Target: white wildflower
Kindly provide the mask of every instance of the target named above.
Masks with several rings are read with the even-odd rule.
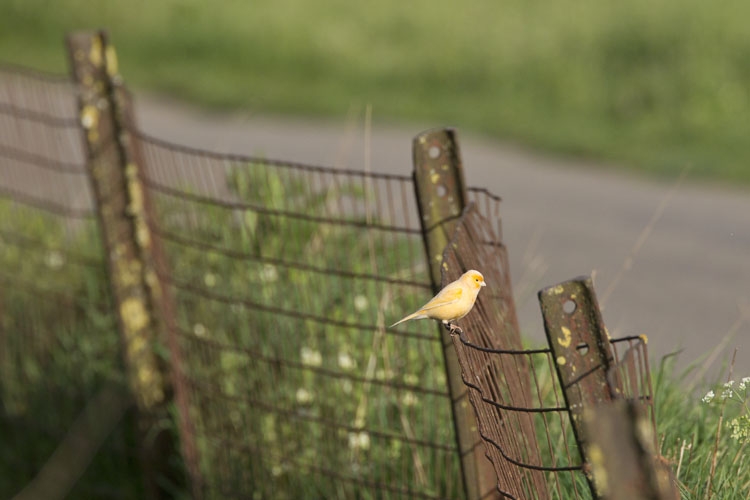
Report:
[[[370,445],[370,438],[368,433],[364,432],[360,432],[359,435],[359,444],[360,448],[365,450],[369,449]]]
[[[193,331],[196,336],[201,337],[205,337],[207,333],[207,330],[205,326],[200,323],[196,323],[193,328]]]
[[[709,390],[707,394],[702,398],[702,402],[705,403],[710,403],[713,399],[715,396],[715,394],[713,390]]]
[[[345,370],[350,370],[356,367],[356,362],[348,353],[344,352],[340,352],[338,356],[338,361],[339,367]]]
[[[320,366],[322,363],[322,356],[320,352],[316,350],[312,349],[308,347],[302,347],[300,353],[301,359],[303,364],[310,366]]]
[[[738,441],[742,441],[747,440],[750,436],[750,416],[746,415],[741,416],[737,417],[730,421],[728,425],[732,428],[731,438]]]
[[[406,391],[402,397],[402,401],[401,401],[403,405],[408,407],[415,406],[419,401],[417,397],[414,393],[410,391]]]
[[[48,252],[46,256],[45,261],[48,267],[54,270],[60,269],[64,265],[65,261],[64,257],[59,251],[53,250]]]
[[[743,377],[740,382],[738,386],[739,390],[744,390],[748,387],[750,387],[750,377]]]
[[[278,274],[276,266],[269,264],[265,264],[260,272],[260,280],[265,283],[271,283],[277,281],[278,277]]]
[[[217,281],[217,276],[214,274],[209,272],[204,275],[204,282],[207,287],[212,288],[216,285]]]
[[[363,295],[357,295],[354,299],[354,306],[356,310],[360,312],[364,311],[367,307],[368,306],[368,302],[367,298]]]
[[[296,399],[299,404],[310,404],[313,400],[313,396],[310,392],[303,388],[299,388],[296,392]]]
[[[348,440],[350,449],[360,449],[365,450],[369,449],[370,445],[370,438],[368,433],[364,431],[349,433]]]

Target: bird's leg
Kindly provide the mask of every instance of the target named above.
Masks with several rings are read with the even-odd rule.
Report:
[[[459,335],[463,333],[462,329],[457,325],[451,322],[444,322],[444,326],[449,330],[449,334],[452,335],[459,334]]]

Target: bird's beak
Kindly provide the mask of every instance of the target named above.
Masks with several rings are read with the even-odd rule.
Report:
[[[486,286],[486,282],[482,281],[481,285],[479,285],[483,287]]]

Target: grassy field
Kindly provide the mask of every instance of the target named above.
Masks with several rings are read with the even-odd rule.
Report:
[[[419,0],[413,2],[385,1],[365,5],[339,0],[304,2],[289,0],[251,2],[179,0],[117,2],[98,0],[6,0],[0,4],[0,59],[56,71],[66,71],[63,34],[72,29],[107,27],[119,52],[123,75],[137,88],[167,93],[210,106],[237,107],[263,112],[343,117],[350,108],[372,103],[376,119],[447,124],[565,154],[604,158],[660,176],[673,176],[688,164],[693,165],[692,175],[732,183],[750,182],[750,149],[750,32],[745,28],[750,4],[737,0],[724,1],[720,6],[695,0],[636,0],[626,3],[568,0],[555,2],[474,0],[460,4]]]

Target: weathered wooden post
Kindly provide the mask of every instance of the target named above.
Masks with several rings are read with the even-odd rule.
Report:
[[[591,278],[578,278],[540,290],[538,295],[543,317],[545,330],[567,406],[570,410],[570,416],[577,443],[584,462],[590,461],[586,454],[586,430],[583,424],[583,409],[611,401],[622,393],[615,371],[610,369],[614,361],[607,332],[603,322]],[[594,488],[588,469],[586,475],[593,492]]]
[[[164,331],[166,322],[172,321],[167,294],[157,276],[154,265],[161,257],[147,222],[148,199],[142,180],[135,140],[127,127],[132,119],[129,99],[118,72],[116,55],[104,32],[79,32],[68,36],[67,41],[72,73],[78,87],[79,115],[84,134],[88,173],[95,199],[124,355],[129,387],[137,404],[137,421],[147,494],[152,498],[170,498],[170,492],[164,488],[164,483],[183,484],[185,480],[170,462],[177,449],[170,430],[161,425],[168,417],[167,404],[172,396],[172,386],[167,367],[154,348],[157,341],[165,341]],[[192,458],[196,453],[191,434],[182,443],[183,451]],[[185,401],[177,401],[178,406],[185,406]],[[187,460],[189,470],[194,462]]]
[[[651,500],[679,500],[680,496],[674,484],[674,478],[668,466],[655,457],[651,424],[643,415],[636,403],[621,400],[584,410],[584,422],[589,440],[586,445],[586,454],[590,461],[590,466],[599,497],[608,500],[646,499]]]
[[[443,252],[451,238],[457,222],[467,202],[466,190],[456,131],[452,129],[434,129],[418,135],[413,141],[414,181],[426,252],[429,264],[433,293],[441,289],[441,269]],[[494,498],[499,496],[496,490],[497,481],[493,467],[485,455],[484,445],[479,435],[475,416],[468,398],[468,391],[463,382],[456,352],[449,334],[440,326],[448,388],[451,399],[455,434],[460,455],[463,480],[467,499]]]

